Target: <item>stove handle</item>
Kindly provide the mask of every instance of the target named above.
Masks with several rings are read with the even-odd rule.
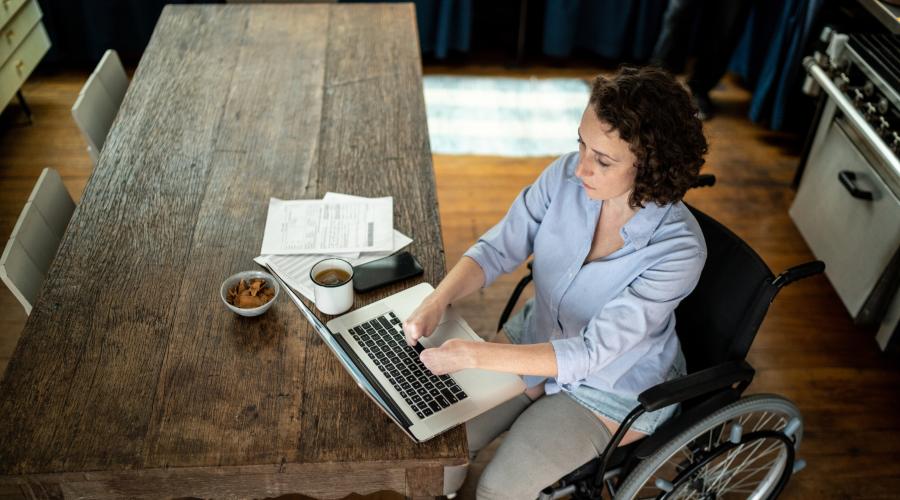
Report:
[[[873,201],[873,193],[859,188],[856,184],[856,173],[851,171],[843,170],[838,173],[838,178],[841,183],[854,198],[869,201]]]
[[[850,100],[842,93],[825,72],[810,55],[803,59],[803,64],[807,71],[835,103],[854,128],[859,132],[861,137],[880,158],[884,162],[894,170],[900,172],[900,161],[893,153],[889,147],[885,144],[859,111],[857,111]]]

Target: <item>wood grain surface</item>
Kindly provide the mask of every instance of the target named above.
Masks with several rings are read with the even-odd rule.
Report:
[[[54,496],[54,491],[89,496],[118,495],[211,496],[298,493],[333,496],[388,488],[413,496],[440,493],[442,465],[465,463],[465,435],[461,428],[417,446],[365,397],[290,302],[283,299],[261,318],[240,318],[223,307],[217,292],[224,277],[251,267],[260,248],[269,198],[317,198],[330,190],[366,196],[394,196],[395,227],[415,239],[411,249],[426,269],[424,279],[435,284],[444,276],[444,259],[421,85],[421,70],[412,5],[235,5],[227,6],[168,6],[162,15],[30,317],[0,387],[0,483]],[[356,298],[358,307],[412,284],[408,282]]]

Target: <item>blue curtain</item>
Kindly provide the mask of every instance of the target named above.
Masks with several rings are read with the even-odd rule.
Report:
[[[660,31],[667,0],[548,0],[545,8],[543,50],[545,54],[557,57],[566,57],[576,48],[588,50],[606,59],[634,61],[643,61],[649,58]]]
[[[732,57],[730,69],[740,75],[754,92],[749,113],[750,119],[776,130],[803,124],[808,111],[799,89],[804,75],[801,62],[811,39],[817,36],[815,22],[825,0],[757,0],[748,19],[740,42]],[[615,61],[646,61],[650,56],[661,28],[667,0],[547,0],[544,23],[543,52],[554,57],[566,57],[576,48],[588,50],[601,57]]]
[[[462,52],[467,52],[470,47],[472,20],[472,0],[412,0],[415,5],[420,44],[422,52],[432,54],[437,58],[445,58],[451,50]],[[358,2],[406,2],[410,0],[339,0],[347,3]]]
[[[107,49],[116,49],[126,63],[136,63],[139,59],[149,41],[157,21],[165,4],[174,3],[201,3],[222,2],[219,0],[37,0],[43,13],[43,21],[52,43],[50,51],[42,62],[42,66],[66,66],[91,67],[97,63]]]
[[[752,121],[766,125],[776,130],[804,124],[808,108],[808,99],[803,96],[800,87],[805,74],[801,62],[812,40],[816,37],[816,18],[825,0],[767,0],[756,2],[739,45],[732,58],[731,69],[742,77],[753,92],[749,116]],[[799,104],[801,116],[795,113]]]
[[[115,48],[126,62],[137,62],[148,42],[164,5],[170,3],[220,3],[224,0],[38,0],[44,15],[44,22],[53,44],[49,53],[45,59],[43,65],[89,67],[95,65],[106,49]],[[469,50],[472,24],[472,0],[414,0],[420,41],[423,52],[432,53],[439,58],[446,57],[450,50],[465,52]]]

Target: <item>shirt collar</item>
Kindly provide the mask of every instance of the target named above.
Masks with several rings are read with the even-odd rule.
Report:
[[[670,208],[673,204],[668,204],[661,206],[652,201],[648,201],[643,208],[639,209],[635,214],[623,227],[621,233],[623,238],[626,242],[631,241],[638,250],[646,246]]]
[[[620,234],[626,242],[631,241],[637,249],[645,247],[660,224],[663,218],[671,207],[672,203],[661,206],[652,201],[647,201],[644,205],[623,227]],[[566,180],[579,186],[581,194],[590,202],[591,202],[597,207],[602,206],[602,203],[589,197],[584,190],[581,180],[574,173],[574,169],[570,172],[567,172]]]

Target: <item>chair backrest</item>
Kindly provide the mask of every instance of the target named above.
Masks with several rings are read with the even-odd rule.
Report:
[[[75,208],[75,204],[66,190],[58,173],[53,169],[45,168],[38,180],[15,225],[10,238],[0,258],[0,277],[29,314],[40,289],[44,277],[52,262],[66,228]]]
[[[72,108],[72,116],[85,137],[92,160],[96,163],[106,138],[129,86],[129,81],[126,73],[117,54],[114,50],[107,50],[95,70],[90,76],[81,90]]]
[[[771,302],[779,290],[773,283],[774,275],[758,254],[741,239],[717,221],[695,208],[688,206],[700,225],[707,244],[707,259],[699,281],[692,293],[681,302],[676,310],[676,328],[690,373],[727,361],[744,359]]]

